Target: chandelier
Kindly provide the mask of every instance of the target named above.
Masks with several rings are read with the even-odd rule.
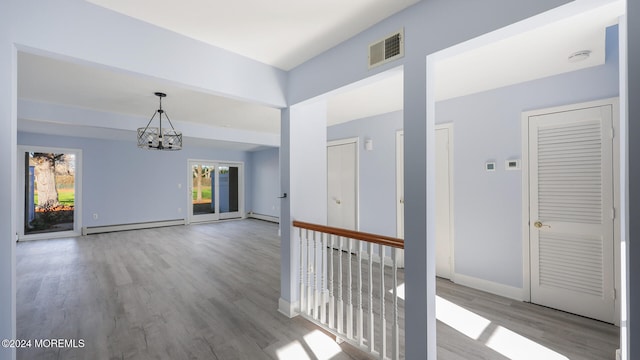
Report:
[[[175,130],[167,114],[162,108],[162,98],[168,96],[164,93],[160,92],[155,92],[155,95],[159,97],[159,101],[160,105],[158,110],[154,112],[146,127],[137,129],[138,137],[138,147],[151,150],[182,150],[182,133]],[[159,127],[151,127],[149,126],[157,114],[159,115]],[[162,126],[163,115],[165,116],[170,126],[170,128]]]

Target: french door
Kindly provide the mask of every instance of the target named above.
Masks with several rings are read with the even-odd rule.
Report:
[[[189,222],[199,222],[235,218],[239,218],[243,216],[244,193],[243,164],[239,163],[193,160],[189,160],[189,171],[190,183],[189,199],[190,203],[189,210]]]

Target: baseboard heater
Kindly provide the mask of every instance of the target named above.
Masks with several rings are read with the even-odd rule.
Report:
[[[83,227],[82,230],[82,235],[87,235],[101,233],[134,230],[155,228],[162,227],[181,225],[185,225],[185,219],[178,219],[174,220],[156,221],[151,222],[133,223],[128,224],[108,225],[103,226]]]
[[[279,217],[268,215],[259,214],[251,212],[250,211],[247,215],[248,218],[252,218],[262,220],[271,222],[280,224],[279,223]]]

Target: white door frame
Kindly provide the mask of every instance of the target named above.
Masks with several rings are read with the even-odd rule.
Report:
[[[18,209],[18,224],[17,228],[19,241],[48,239],[78,236],[82,236],[82,150],[74,148],[65,148],[41,146],[20,145],[18,148],[18,186],[22,195],[19,200],[17,205]],[[24,156],[24,152],[33,152],[54,153],[58,154],[67,153],[75,155],[75,163],[74,196],[74,230],[35,234],[24,234],[25,208],[24,194],[25,184],[25,180],[24,175],[26,170]]]
[[[620,117],[619,110],[619,97],[605,99],[523,112],[521,118],[522,146],[522,204],[523,282],[523,300],[531,302],[531,275],[529,213],[530,208],[529,189],[530,185],[529,180],[529,117],[539,115],[576,110],[585,108],[612,105],[613,143],[613,197],[615,218],[613,226],[614,230],[614,290],[616,294],[614,305],[614,320],[616,325],[620,325],[620,286],[621,282],[620,255],[620,194],[620,140],[618,134]]]
[[[358,231],[360,230],[360,213],[359,209],[360,191],[359,193],[360,187],[359,185],[360,181],[360,173],[359,169],[360,157],[359,137],[353,137],[328,141],[327,142],[327,148],[331,146],[336,146],[354,143],[356,151],[355,154],[355,161],[356,165],[355,172],[355,230]],[[328,162],[327,165],[328,168]]]
[[[245,184],[244,181],[244,162],[238,161],[204,160],[200,159],[187,159],[187,204],[186,206],[188,210],[187,215],[186,224],[206,222],[221,220],[229,217],[221,216],[219,206],[219,191],[218,168],[221,166],[239,166],[239,174],[238,178],[239,184],[239,200],[239,218],[245,218],[244,201]],[[197,220],[194,219],[193,208],[193,183],[192,166],[199,164],[213,166],[215,170],[214,175],[214,187],[212,190],[212,197],[214,202],[215,212],[205,219]]]
[[[396,237],[404,239],[404,182],[404,150],[402,146],[404,143],[404,130],[397,130],[396,133]],[[398,267],[404,268],[404,250],[397,252],[397,261]]]

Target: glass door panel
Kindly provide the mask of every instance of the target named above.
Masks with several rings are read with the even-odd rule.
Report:
[[[191,202],[190,221],[209,221],[218,219],[216,206],[215,187],[216,189],[215,163],[197,162],[191,161],[189,167],[191,174]]]
[[[215,213],[215,208],[214,193],[215,177],[213,176],[215,167],[201,164],[196,165],[192,165],[193,178],[192,191],[192,200],[193,214],[196,215]]]
[[[76,161],[76,154],[69,152],[45,152],[25,151],[22,153],[24,164],[24,212],[23,235],[28,236],[60,232],[75,232],[77,227],[76,200],[76,190],[77,186],[76,171],[79,167]]]
[[[219,185],[220,209],[221,217],[226,218],[240,217],[240,187],[241,183],[240,178],[240,166],[238,165],[223,164],[218,167],[219,173]]]

